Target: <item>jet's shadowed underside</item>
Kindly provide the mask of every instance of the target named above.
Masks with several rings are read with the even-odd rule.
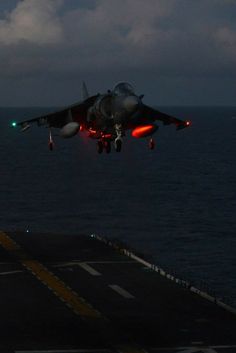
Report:
[[[190,122],[181,120],[161,112],[146,105],[142,101],[144,95],[136,95],[133,88],[129,83],[121,82],[111,91],[109,89],[106,93],[89,96],[85,83],[83,83],[83,100],[80,102],[62,109],[58,111],[17,123],[12,123],[12,126],[21,126],[21,131],[25,131],[30,127],[31,123],[37,123],[38,126],[45,126],[49,127],[49,149],[52,150],[54,145],[52,134],[52,128],[60,128],[60,137],[69,138],[75,136],[81,131],[87,131],[88,137],[97,140],[97,149],[98,153],[102,153],[104,149],[109,154],[111,150],[111,142],[114,141],[115,151],[120,152],[122,147],[122,139],[125,135],[126,130],[130,130],[133,137],[138,138],[149,137],[149,148],[154,149],[155,144],[152,135],[157,131],[158,127],[155,122],[160,121],[165,125],[175,124],[178,130],[190,126]]]

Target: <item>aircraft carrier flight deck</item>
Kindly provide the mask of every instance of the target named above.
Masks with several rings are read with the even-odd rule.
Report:
[[[50,234],[41,234],[22,232],[8,232],[0,231],[0,353],[7,353],[77,353],[96,353],[138,353],[142,352],[153,353],[232,353],[236,352],[236,310],[185,282],[181,281],[138,257],[127,249],[121,248],[97,236]]]

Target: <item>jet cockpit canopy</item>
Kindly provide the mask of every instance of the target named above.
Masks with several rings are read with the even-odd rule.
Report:
[[[113,94],[118,96],[123,95],[133,95],[135,94],[134,89],[129,83],[125,82],[120,82],[122,83],[119,83],[115,86],[113,90]]]

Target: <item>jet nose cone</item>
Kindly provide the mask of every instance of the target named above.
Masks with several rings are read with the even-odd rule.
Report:
[[[129,112],[133,112],[137,110],[139,106],[140,102],[139,103],[139,98],[135,96],[129,96],[125,98],[124,102],[124,106],[125,110]]]

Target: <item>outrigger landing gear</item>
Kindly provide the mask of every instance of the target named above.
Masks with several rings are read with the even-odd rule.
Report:
[[[54,144],[51,131],[50,129],[49,138],[49,143],[48,144],[50,152],[51,150],[52,152],[54,148]]]
[[[97,151],[100,155],[103,151],[103,143],[100,139],[97,143]]]
[[[155,143],[152,137],[149,141],[148,145],[150,150],[153,150],[155,147]]]

